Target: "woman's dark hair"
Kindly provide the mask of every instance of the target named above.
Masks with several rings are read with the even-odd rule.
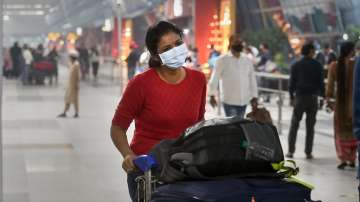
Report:
[[[301,54],[304,56],[308,56],[311,52],[313,50],[315,50],[315,45],[314,47],[313,43],[308,43],[304,45],[301,50]]]
[[[161,37],[171,32],[178,34],[182,39],[183,35],[183,34],[182,30],[178,28],[178,27],[171,23],[166,21],[161,21],[149,27],[147,31],[145,41],[148,51],[150,52],[149,67],[160,67],[162,64],[158,55],[158,45],[160,41]]]
[[[345,42],[341,44],[340,51],[340,57],[339,55],[336,71],[337,85],[336,98],[338,107],[339,106],[344,106],[346,105],[345,100],[346,102],[346,87],[347,89],[346,82],[347,78],[346,77],[346,58],[353,52],[355,48],[355,44],[352,42]]]

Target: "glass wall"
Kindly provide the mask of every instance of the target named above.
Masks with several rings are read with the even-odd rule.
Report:
[[[262,16],[260,12],[256,12],[256,11],[260,11],[259,8],[258,1],[256,0],[237,0],[236,5],[236,26],[237,24],[236,30],[239,34],[240,33],[245,30],[252,31],[258,31],[262,29],[263,29],[264,25],[262,20]]]
[[[291,26],[291,31],[301,36],[312,37],[337,36],[347,28],[353,26],[360,26],[360,0],[277,0],[237,0],[237,31],[247,30],[256,31],[266,28],[277,26],[276,20],[276,16],[280,16],[286,20]]]
[[[343,30],[343,26],[337,15],[338,11],[335,2],[330,0],[305,0],[301,1],[295,0],[281,0],[281,3],[285,17],[286,17],[292,26],[293,31],[297,32],[300,34],[325,33],[333,33],[339,32]]]
[[[341,20],[343,24],[345,29],[355,26],[360,26],[360,17],[359,19],[360,13],[360,0],[335,0],[336,4],[338,8],[338,12]]]

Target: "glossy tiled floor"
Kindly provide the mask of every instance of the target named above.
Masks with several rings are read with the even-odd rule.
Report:
[[[96,86],[91,81],[81,83],[80,102],[80,119],[71,119],[72,111],[67,119],[57,119],[56,115],[62,112],[66,70],[62,69],[60,73],[60,80],[58,86],[22,86],[16,81],[5,81],[3,98],[4,182],[5,202],[124,202],[129,201],[126,183],[126,177],[121,168],[121,157],[112,144],[109,134],[111,119],[116,105],[120,97],[118,83],[110,81],[107,77],[102,77]],[[314,199],[321,199],[326,202],[355,202],[357,198],[357,183],[354,170],[340,171],[336,169],[337,161],[335,154],[332,135],[331,116],[321,111],[318,116],[317,132],[314,149],[315,160],[309,161],[305,160],[303,152],[304,138],[304,129],[299,132],[297,152],[294,157],[301,169],[299,177],[317,186],[312,195]],[[284,107],[284,130],[281,138],[286,152],[286,135],[291,112],[290,108]],[[207,118],[216,117],[216,112],[207,105]],[[275,119],[278,114],[274,104],[267,105]]]

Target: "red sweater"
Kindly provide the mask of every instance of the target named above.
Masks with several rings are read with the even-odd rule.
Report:
[[[206,80],[204,75],[200,72],[185,68],[186,72],[186,76],[184,80],[178,84],[171,84],[167,83],[160,78],[155,69],[153,68],[133,78],[129,83],[118,106],[113,119],[112,124],[120,127],[126,131],[133,120],[135,120],[135,132],[130,147],[136,155],[146,154],[156,144],[164,139],[177,137],[188,127],[204,119],[206,94]]]

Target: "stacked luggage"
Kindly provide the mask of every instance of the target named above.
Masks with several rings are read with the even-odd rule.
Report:
[[[55,69],[55,64],[54,62],[44,58],[38,60],[33,62],[30,75],[30,80],[32,84],[32,81],[35,81],[36,84],[44,84],[45,82],[45,78],[48,77],[52,77],[54,73]]]
[[[298,180],[293,176],[299,173],[294,161],[285,161],[281,145],[276,128],[270,124],[265,124],[234,117],[230,118],[219,118],[201,122],[189,128],[178,139],[165,140],[156,145],[147,156],[140,157],[134,162],[146,174],[138,179],[138,201],[166,202],[164,201],[181,202],[189,201],[198,202],[280,202],[311,202],[311,192],[312,186]]]

